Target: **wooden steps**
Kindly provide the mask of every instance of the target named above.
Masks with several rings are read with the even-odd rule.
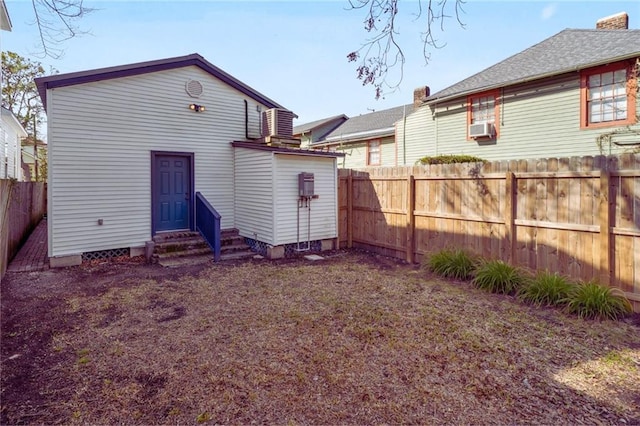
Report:
[[[152,237],[155,243],[154,252],[152,256],[152,263],[158,263],[163,266],[174,267],[213,262],[213,253],[209,246],[202,236],[198,232],[190,231],[177,231],[179,232],[162,233]],[[252,258],[255,254],[245,242],[243,237],[239,236],[237,229],[222,230],[221,237],[221,261]]]

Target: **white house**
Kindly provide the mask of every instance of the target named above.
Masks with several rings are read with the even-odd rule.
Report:
[[[284,223],[298,212],[297,174],[313,171],[318,175],[317,198],[310,200],[312,207],[323,205],[323,223],[313,223],[315,240],[334,240],[337,236],[336,154],[310,152],[292,148],[267,146],[262,133],[264,111],[283,111],[282,106],[213,65],[197,54],[186,56],[41,78],[36,80],[47,113],[49,174],[48,197],[49,256],[53,266],[79,263],[83,253],[129,248],[132,255],[142,253],[146,242],[158,233],[180,230],[194,230],[196,222],[195,194],[200,193],[220,215],[222,229],[237,228],[240,234],[271,248],[297,243],[290,235],[290,228],[297,223]],[[263,156],[252,161],[249,153],[255,151]]]
[[[13,113],[6,108],[2,107],[0,111],[1,118],[0,129],[0,178],[4,179],[11,178],[19,180],[23,180],[21,160],[21,140],[27,136],[27,133]]]

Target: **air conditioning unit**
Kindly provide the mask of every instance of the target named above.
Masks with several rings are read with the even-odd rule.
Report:
[[[493,123],[488,123],[481,123],[473,124],[469,125],[468,133],[470,138],[492,137],[494,134],[494,128]]]
[[[293,134],[293,123],[294,113],[288,110],[277,108],[269,109],[263,112],[262,131],[264,137],[269,137],[292,138]]]

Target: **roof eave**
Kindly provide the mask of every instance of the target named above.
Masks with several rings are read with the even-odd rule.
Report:
[[[640,52],[634,52],[636,53],[613,58],[608,58],[607,60],[599,61],[575,67],[520,79],[509,82],[493,85],[491,85],[464,91],[438,98],[429,98],[421,105],[431,105],[451,100],[476,93],[512,86],[551,77],[573,72],[577,72],[585,69],[633,58],[640,56]]]
[[[366,140],[375,137],[380,137],[391,136],[395,135],[395,127],[388,127],[390,128],[378,129],[372,131],[358,132],[327,138],[321,142],[312,145],[317,146],[334,144],[339,143],[348,143]]]
[[[193,54],[184,56],[137,63],[112,67],[42,77],[34,79],[46,111],[46,93],[49,89],[118,78],[191,66],[197,66],[230,86],[270,108],[284,108],[284,107],[210,63],[199,54]]]

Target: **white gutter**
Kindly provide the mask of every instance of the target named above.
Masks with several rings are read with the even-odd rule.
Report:
[[[360,139],[368,137],[375,136],[393,135],[396,127],[388,127],[388,128],[352,133],[344,135],[336,136],[330,138],[326,138],[321,144],[328,144],[336,142],[343,142]]]

